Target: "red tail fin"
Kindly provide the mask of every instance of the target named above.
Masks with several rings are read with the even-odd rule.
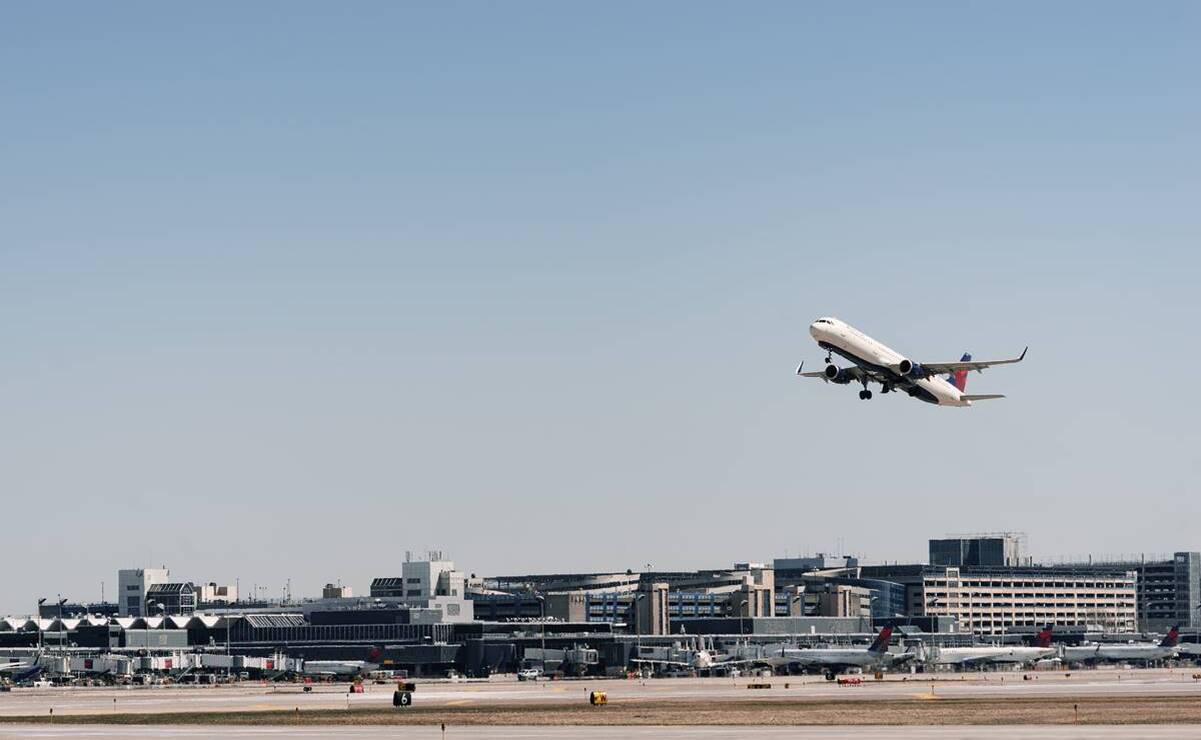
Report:
[[[1175,647],[1178,643],[1179,639],[1179,635],[1178,631],[1179,625],[1174,625],[1169,631],[1162,640],[1160,644],[1161,647]]]
[[[1052,636],[1053,624],[1047,624],[1038,634],[1034,642],[1035,647],[1044,648],[1050,648],[1052,645]]]
[[[967,370],[958,370],[948,376],[947,380],[958,389],[962,394],[966,389],[966,383],[968,372]],[[964,353],[961,359],[963,363],[971,360],[971,353]]]
[[[868,649],[871,652],[886,652],[889,645],[893,627],[883,627],[877,635],[874,641]]]

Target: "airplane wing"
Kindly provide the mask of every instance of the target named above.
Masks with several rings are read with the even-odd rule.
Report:
[[[762,657],[758,658],[743,658],[724,660],[716,660],[712,665],[712,667],[722,667],[764,663],[769,659],[766,657]]]
[[[974,360],[940,363],[919,363],[925,377],[954,373],[959,371],[972,370],[980,371],[992,366],[1017,363],[1022,361],[1026,355],[1028,348],[1027,346],[1018,357],[1009,359],[988,361],[978,361]]]
[[[851,365],[841,369],[846,373],[853,377],[855,382],[860,382],[866,373],[859,366]],[[812,378],[820,378],[825,379],[825,371],[819,371],[803,372],[803,362],[798,366],[796,374],[801,377]]]
[[[657,660],[653,659],[632,659],[631,662],[639,664],[650,664],[652,667],[656,665],[669,666],[685,668],[696,668],[693,664],[688,662],[662,659]]]

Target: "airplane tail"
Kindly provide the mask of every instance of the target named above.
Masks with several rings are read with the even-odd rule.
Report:
[[[1052,645],[1052,638],[1053,624],[1047,624],[1037,635],[1034,642],[1034,646],[1040,648],[1050,648]]]
[[[1179,625],[1175,625],[1168,632],[1160,643],[1160,647],[1173,647],[1177,646],[1179,639]]]
[[[874,653],[880,653],[887,652],[893,628],[889,626],[882,628],[867,651]]]
[[[965,391],[968,372],[967,370],[959,370],[948,375],[947,380],[958,389],[961,393]],[[966,362],[971,360],[971,354],[965,352],[961,358],[961,362]]]

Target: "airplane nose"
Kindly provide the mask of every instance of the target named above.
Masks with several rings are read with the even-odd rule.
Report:
[[[814,322],[809,325],[809,332],[811,336],[815,339],[820,339],[819,335],[821,330],[817,322]]]

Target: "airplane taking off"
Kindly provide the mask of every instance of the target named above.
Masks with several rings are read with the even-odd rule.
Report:
[[[973,401],[1003,398],[1000,394],[965,394],[968,371],[984,369],[996,365],[1017,363],[1025,359],[1026,349],[1016,358],[991,361],[973,361],[970,354],[965,353],[959,362],[916,363],[842,321],[831,316],[815,319],[809,328],[810,334],[827,353],[825,370],[818,372],[803,372],[803,363],[796,369],[799,376],[816,378],[842,385],[859,382],[863,387],[859,394],[861,400],[871,399],[872,393],[868,388],[869,381],[881,384],[883,393],[902,391],[914,398],[937,405],[962,407],[972,405]],[[832,354],[839,354],[854,365],[841,369],[834,364]],[[946,379],[937,376],[948,374]]]

